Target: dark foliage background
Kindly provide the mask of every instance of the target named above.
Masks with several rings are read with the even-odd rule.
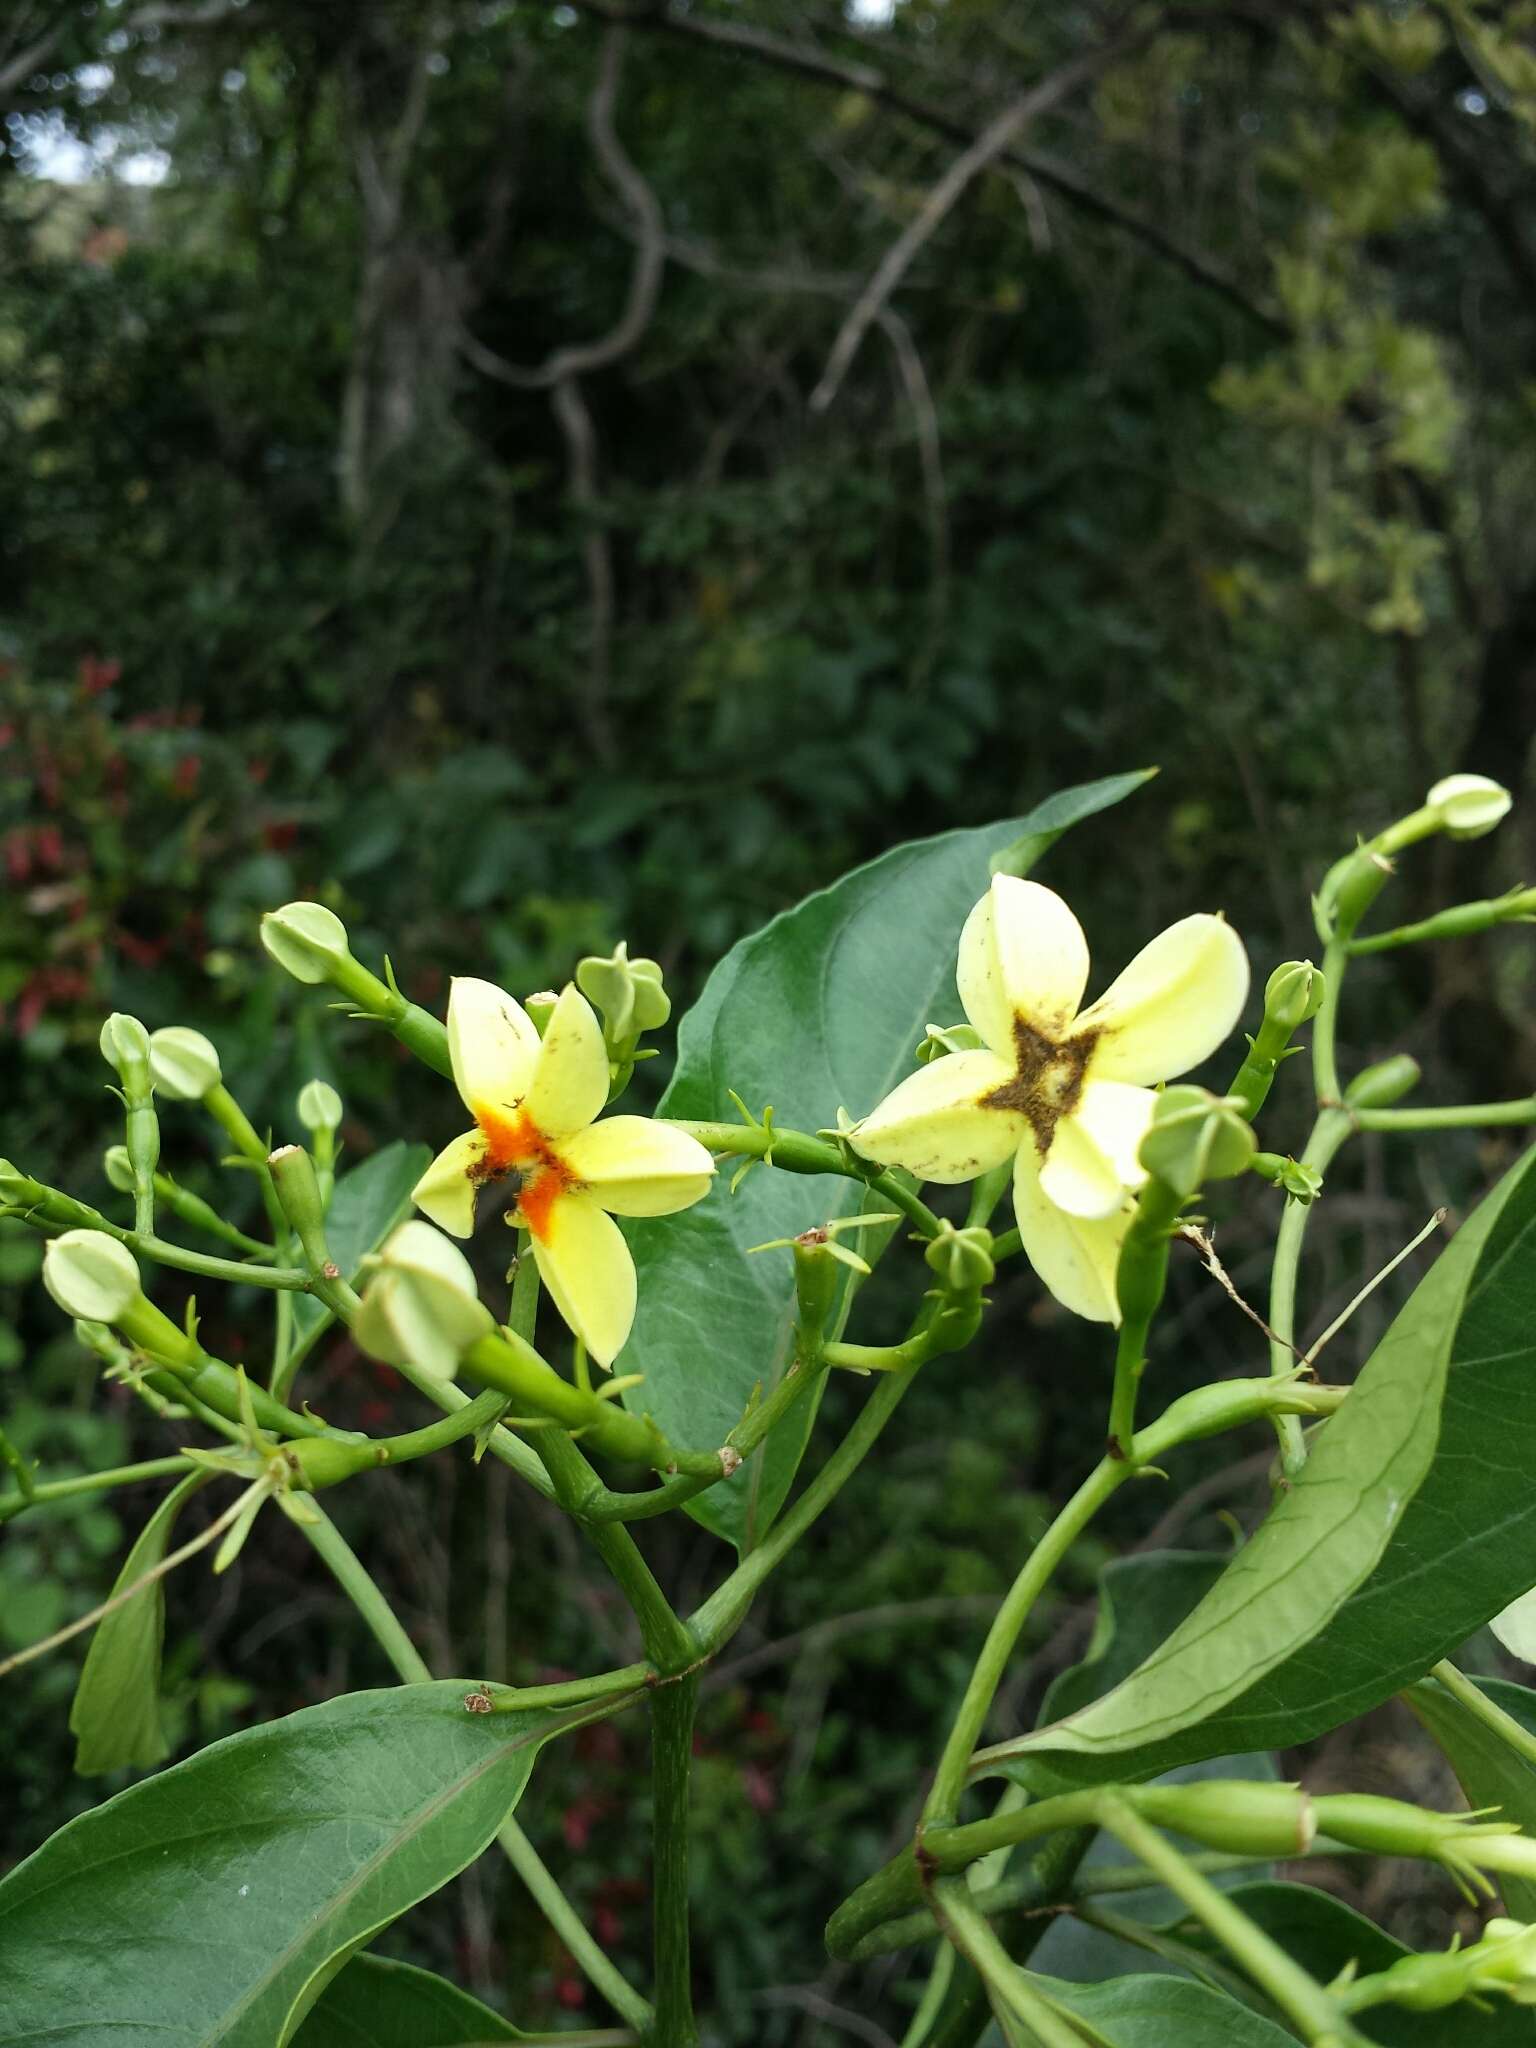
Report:
[[[398,1135],[445,1138],[457,1113],[442,1084],[272,973],[253,940],[261,908],[315,894],[426,1003],[466,968],[532,991],[621,938],[662,960],[681,1006],[734,937],[898,839],[1017,811],[1060,784],[1156,761],[1160,780],[1058,850],[1049,874],[1083,908],[1103,971],[1184,910],[1224,907],[1266,967],[1311,946],[1306,892],[1333,855],[1460,766],[1524,787],[1536,718],[1534,10],[1511,4],[1049,6],[992,0],[635,7],[494,0],[216,0],[197,5],[21,0],[0,20],[0,991],[8,1154],[95,1200],[113,1128],[94,1037],[107,1008],[208,1029],[257,1122],[294,1136],[293,1094],[314,1073],[344,1088],[353,1158]],[[820,1970],[819,1920],[896,1833],[994,1596],[1098,1428],[1081,1397],[1103,1348],[1020,1279],[1001,1290],[982,1351],[920,1390],[833,1524],[786,1571],[710,1689],[700,1746],[700,1949],[716,2039],[769,2044],[859,2036],[874,1980]],[[349,1490],[337,1512],[438,1668],[512,1679],[624,1652],[622,1621],[570,1534],[499,1471],[444,1461]],[[169,1659],[186,1743],[388,1674],[301,1544],[278,1528],[225,1580],[172,1587]],[[1349,1058],[1407,1046],[1441,1097],[1526,1091],[1536,1079],[1530,946],[1520,934],[1360,972]],[[0,1422],[50,1473],[133,1455],[162,1440],[121,1391],[102,1390],[34,1287],[31,1242],[0,1235]],[[639,1958],[646,1928],[639,1729],[620,1722],[541,1770],[528,1824],[621,1957]],[[488,1862],[396,1939],[533,2026],[581,2003],[581,1984],[520,1893]],[[1469,1139],[1366,1163],[1332,1194],[1311,1282],[1318,1326],[1437,1204],[1472,1196],[1509,1148]],[[28,1642],[101,1595],[148,1496],[21,1518],[0,1543],[0,1646]],[[10,1688],[0,1856],[20,1856],[101,1789],[68,1779],[69,1654]],[[1494,841],[1415,857],[1399,886],[1403,916],[1530,876],[1530,806]],[[1242,1318],[1187,1270],[1157,1366],[1171,1387],[1253,1348]],[[314,1370],[311,1398],[374,1420],[407,1404],[343,1348]],[[646,1534],[660,1571],[687,1596],[719,1569],[711,1542],[686,1524]],[[1264,1497],[1252,1457],[1173,1534],[1207,1545]],[[167,1112],[173,1170],[239,1208],[209,1131]],[[1221,1222],[1238,1283],[1262,1284],[1265,1207]],[[1048,102],[966,180],[963,152],[1042,81]],[[227,1347],[259,1357],[260,1327],[242,1302],[201,1304]],[[1027,1696],[1082,1643],[1065,1607]],[[1300,1083],[1276,1097],[1268,1143],[1300,1137]],[[1100,1553],[1084,1545],[1064,1591],[1087,1591]],[[1365,1347],[1387,1310],[1373,1301],[1344,1342]],[[1136,1499],[1123,1533],[1142,1538],[1162,1508]]]

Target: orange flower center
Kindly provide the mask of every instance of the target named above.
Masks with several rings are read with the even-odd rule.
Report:
[[[489,1111],[477,1112],[477,1120],[488,1150],[474,1177],[487,1184],[513,1173],[518,1177],[515,1219],[543,1243],[549,1238],[551,1212],[558,1199],[575,1187],[575,1180],[554,1147],[523,1110],[510,1119]]]

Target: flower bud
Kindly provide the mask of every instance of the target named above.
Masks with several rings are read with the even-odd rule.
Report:
[[[1276,967],[1265,986],[1264,1019],[1289,1035],[1316,1015],[1322,1004],[1326,990],[1325,976],[1309,961],[1291,961]]]
[[[121,1076],[126,1066],[144,1066],[150,1061],[151,1041],[147,1029],[138,1019],[125,1013],[113,1013],[103,1024],[99,1040],[102,1056]]]
[[[578,989],[603,1012],[605,1035],[612,1046],[629,1041],[645,1031],[659,1028],[670,1015],[671,1003],[662,985],[662,970],[655,961],[647,959],[628,960],[626,943],[621,941],[610,956],[586,956],[578,963],[575,978]]]
[[[1409,1054],[1397,1054],[1362,1071],[1346,1088],[1345,1101],[1348,1107],[1374,1109],[1390,1106],[1417,1086],[1422,1074],[1419,1065]]]
[[[1512,797],[1507,789],[1489,778],[1472,774],[1459,773],[1443,778],[1432,787],[1426,796],[1426,805],[1439,813],[1442,829],[1453,839],[1474,839],[1490,833],[1511,809]]]
[[[163,1094],[174,1100],[201,1101],[222,1078],[218,1051],[202,1033],[188,1027],[172,1026],[158,1030],[149,1038],[149,1059],[154,1082]]]
[[[924,1038],[916,1048],[916,1058],[919,1064],[928,1064],[948,1054],[979,1049],[982,1045],[981,1035],[968,1025],[941,1027],[930,1024],[926,1027]]]
[[[990,1284],[995,1276],[992,1233],[982,1226],[971,1226],[958,1229],[946,1220],[925,1249],[925,1261],[949,1291],[958,1294],[974,1294]]]
[[[1152,1123],[1140,1145],[1139,1158],[1148,1173],[1184,1198],[1209,1181],[1233,1177],[1246,1171],[1254,1156],[1255,1142],[1251,1126],[1233,1103],[1196,1086],[1187,1084],[1165,1089],[1158,1099]]]
[[[261,942],[270,956],[296,980],[314,986],[330,979],[335,968],[352,961],[347,931],[339,917],[319,903],[299,900],[263,916],[260,928]]]
[[[463,1253],[445,1236],[418,1218],[403,1223],[383,1246],[352,1327],[353,1339],[371,1356],[395,1365],[412,1365],[444,1379],[453,1379],[464,1351],[495,1327],[491,1314],[478,1299],[473,1271]]]
[[[142,1293],[137,1263],[124,1245],[100,1231],[71,1230],[50,1241],[44,1251],[43,1282],[56,1304],[71,1318],[107,1324],[117,1321]]]
[[[132,1193],[134,1186],[134,1177],[126,1146],[114,1145],[107,1150],[103,1160],[103,1168],[109,1184],[119,1193]]]
[[[305,1130],[312,1134],[319,1132],[334,1132],[340,1125],[343,1114],[342,1098],[333,1086],[319,1079],[309,1081],[300,1091],[296,1103],[298,1119]]]
[[[1209,1848],[1262,1857],[1293,1857],[1304,1853],[1311,1843],[1317,1827],[1311,1799],[1298,1785],[1232,1780],[1207,1780],[1184,1784],[1142,1786],[1129,1795],[1138,1812],[1158,1826],[1174,1830]]]
[[[296,1467],[308,1491],[317,1491],[377,1466],[381,1458],[372,1443],[351,1441],[336,1437],[307,1437],[290,1442],[285,1448],[285,1455],[291,1466]]]
[[[1315,1167],[1291,1157],[1264,1152],[1256,1152],[1251,1163],[1252,1169],[1296,1201],[1308,1205],[1320,1195],[1323,1185],[1323,1176]]]
[[[558,993],[549,989],[532,994],[525,999],[523,1007],[533,1023],[542,1040],[559,1001]]]

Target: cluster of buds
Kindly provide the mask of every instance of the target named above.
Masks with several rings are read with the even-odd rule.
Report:
[[[1330,1988],[1340,2005],[1350,2013],[1389,2003],[1411,2011],[1434,2011],[1489,1993],[1502,1994],[1518,2005],[1536,2005],[1536,1927],[1498,1916],[1486,1922],[1481,1938],[1471,1945],[1439,1954],[1413,1954],[1404,1956],[1384,1971],[1357,1978],[1348,1970]]]
[[[610,1065],[610,1101],[624,1091],[637,1060],[649,1056],[638,1051],[640,1036],[663,1027],[671,1015],[671,1001],[664,988],[661,965],[649,958],[629,959],[626,942],[620,941],[610,956],[586,956],[578,962],[575,975],[576,986],[600,1014]]]

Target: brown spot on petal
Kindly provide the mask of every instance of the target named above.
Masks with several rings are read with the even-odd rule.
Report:
[[[1090,1029],[1060,1042],[1052,1039],[1017,1013],[1013,1021],[1016,1074],[980,1099],[981,1106],[1021,1113],[1031,1126],[1041,1158],[1048,1154],[1058,1121],[1074,1112],[1081,1098],[1085,1073],[1100,1034]]]

